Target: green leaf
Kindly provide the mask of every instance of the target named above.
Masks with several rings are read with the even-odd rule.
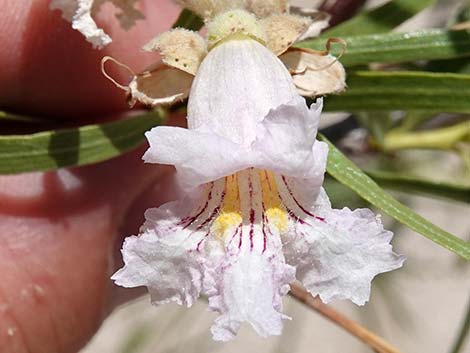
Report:
[[[451,351],[453,353],[463,353],[463,350],[466,339],[469,336],[470,332],[470,301],[467,305],[467,307],[466,314],[461,327],[459,331],[458,335]]]
[[[391,33],[341,37],[347,44],[346,52],[340,59],[341,63],[346,66],[350,66],[366,64],[374,62],[389,63],[396,63],[420,60],[443,59],[447,59],[466,56],[470,56],[470,34],[467,30],[456,31],[452,31],[440,29],[427,29],[402,33]],[[313,40],[300,42],[295,46],[319,50],[325,50],[326,39],[320,38]],[[336,56],[340,53],[341,48],[334,46],[331,53]]]
[[[442,182],[438,182],[404,175],[395,172],[381,171],[375,170],[377,171],[367,171],[366,173],[381,186],[387,188],[405,192],[419,193],[431,196],[436,196],[461,201],[466,203],[470,203],[470,186],[459,185]]]
[[[420,11],[435,2],[435,0],[392,0],[381,6],[361,13],[351,19],[340,24],[324,32],[321,37],[336,37],[376,33],[387,32],[399,25],[407,19],[412,17]]]
[[[329,152],[327,166],[327,172],[340,182],[356,192],[361,197],[396,220],[438,244],[446,248],[467,260],[470,260],[470,243],[463,240],[445,231],[417,214],[409,208],[402,204],[381,188],[357,166],[340,152],[332,143],[327,140],[324,136],[320,135],[319,138],[329,144]]]
[[[185,28],[190,30],[197,31],[204,25],[204,23],[201,17],[189,10],[185,9],[184,9],[180,12],[179,16],[173,25],[173,28]]]
[[[470,75],[447,73],[408,72],[404,71],[390,72],[366,71],[350,72],[347,78],[348,89],[340,95],[327,97],[325,101],[325,109],[329,111],[376,111],[399,110],[423,110],[439,112],[451,112],[466,113],[470,112]]]
[[[76,128],[42,132],[26,135],[18,135],[0,136],[0,174],[10,174],[34,171],[41,171],[70,166],[79,166],[103,161],[114,157],[138,147],[144,140],[144,132],[157,125],[161,125],[163,118],[155,112],[137,117],[103,124],[88,125]]]
[[[4,111],[0,111],[0,121],[2,120],[14,122],[31,123],[51,123],[51,121],[49,120],[44,119],[36,118],[20,115],[9,113]]]

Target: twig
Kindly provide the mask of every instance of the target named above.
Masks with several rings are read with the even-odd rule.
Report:
[[[372,348],[376,353],[400,353],[400,351],[387,342],[382,338],[365,328],[358,323],[348,318],[327,305],[322,303],[320,299],[312,297],[309,293],[296,284],[291,284],[291,291],[290,293],[294,298],[303,303],[320,314],[341,327],[356,337]]]

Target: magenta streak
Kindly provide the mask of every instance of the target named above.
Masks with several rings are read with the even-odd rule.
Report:
[[[243,227],[240,227],[240,231],[239,242],[238,247],[240,251],[242,245],[243,231]]]
[[[202,228],[209,222],[211,221],[218,212],[219,211],[219,207],[216,207],[208,218],[195,229],[195,231],[191,232],[190,236],[201,229]],[[196,250],[199,251],[200,246],[210,233],[210,228],[209,228],[203,238],[198,242]]]
[[[254,209],[250,209],[250,230],[249,234],[250,240],[250,250],[253,250],[254,245],[253,243],[254,229],[255,213]]]
[[[249,234],[250,242],[250,250],[253,250],[254,245],[253,242],[254,230],[255,212],[253,208],[253,187],[252,183],[251,174],[249,174],[249,187],[250,207],[250,230]]]
[[[264,253],[267,247],[267,237],[265,229],[266,225],[267,219],[264,213],[265,209],[263,203],[263,223],[262,227],[263,241],[263,249],[262,253]]]
[[[206,201],[204,205],[200,211],[194,216],[190,217],[186,217],[180,221],[180,222],[176,225],[179,226],[187,222],[189,222],[182,228],[185,229],[191,225],[207,208],[212,197],[213,186],[214,186],[213,182],[211,182],[211,188]]]
[[[298,202],[288,184],[284,176],[282,176],[282,179],[290,195],[299,208],[306,214],[314,218],[324,222],[326,220],[322,217],[318,217],[311,213],[307,210]]]
[[[241,230],[241,226],[242,224],[240,223],[235,230],[235,231],[232,236],[229,242],[229,245],[237,235],[240,230]]]

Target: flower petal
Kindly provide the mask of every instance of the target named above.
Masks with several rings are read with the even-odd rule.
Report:
[[[186,72],[195,76],[200,64],[207,53],[206,43],[202,37],[195,32],[180,28],[178,28],[163,33],[153,39],[142,48],[147,51],[156,51],[160,53],[165,64]]]
[[[260,336],[265,337],[271,335],[280,335],[282,330],[282,319],[287,318],[282,312],[282,296],[286,294],[289,288],[288,284],[295,279],[295,272],[294,268],[286,264],[276,256],[247,252],[231,260],[230,256],[210,273],[218,277],[216,287],[206,289],[210,293],[209,304],[211,309],[220,313],[211,329],[214,339],[220,341],[227,341],[234,338],[242,322],[248,322]]]
[[[287,13],[289,9],[289,5],[287,0],[245,0],[245,6],[246,10],[255,14],[258,18],[262,18],[266,17],[270,15],[277,14]]]
[[[174,301],[181,305],[191,306],[199,294],[202,288],[204,255],[198,250],[200,244],[207,235],[211,220],[217,212],[217,208],[222,198],[223,184],[219,183],[216,186],[213,182],[208,188],[201,188],[196,191],[192,198],[187,198],[177,202],[170,202],[158,208],[146,210],[146,221],[141,230],[141,235],[126,238],[122,251],[125,266],[116,272],[112,277],[116,284],[126,287],[147,286],[150,293],[153,304],[160,304]]]
[[[129,84],[130,102],[132,104],[138,101],[146,105],[155,106],[163,104],[171,104],[182,100],[188,96],[193,79],[192,75],[186,72],[161,64],[155,68],[136,75]]]
[[[184,189],[189,190],[196,186],[209,182],[234,173],[239,170],[244,169],[247,163],[245,158],[249,155],[249,151],[241,149],[239,145],[210,131],[190,130],[182,128],[161,126],[154,128],[145,134],[151,147],[146,151],[143,158],[146,162],[151,163],[167,164],[174,165],[178,171],[178,175],[181,185]],[[185,145],[188,148],[180,148]]]
[[[301,16],[307,17],[311,19],[311,23],[307,30],[298,38],[298,42],[306,39],[318,37],[321,31],[329,26],[329,22],[331,17],[328,13],[320,11],[314,8],[290,7],[291,13]]]
[[[209,126],[217,134],[242,145],[248,146],[254,141],[256,125],[263,120],[270,110],[289,102],[298,95],[289,73],[285,67],[273,53],[257,41],[249,39],[242,39],[223,42],[210,51],[202,63],[192,86],[188,104],[188,125],[191,130],[203,126]]]
[[[319,174],[322,178],[324,173],[328,148],[321,142],[315,140],[317,129],[322,108],[322,99],[320,99],[308,109],[303,98],[299,97],[288,104],[283,105],[271,111],[262,122],[258,124],[256,139],[252,146],[252,150],[260,153],[262,162],[255,166],[261,169],[266,169],[285,175],[303,178],[316,178]]]
[[[90,43],[96,48],[101,49],[113,40],[102,29],[98,27],[93,18],[102,3],[106,1],[84,0],[52,0],[49,6],[51,10],[58,9],[62,11],[63,18],[72,23],[72,28],[81,32]],[[123,28],[128,29],[133,26],[136,20],[145,18],[142,14],[134,8],[134,3],[139,0],[107,0],[112,2],[117,7],[122,10],[117,16]]]
[[[172,127],[157,127],[146,133],[150,146],[143,158],[147,162],[174,165],[178,172],[178,177],[182,187],[187,190],[200,185],[251,167],[269,170],[285,175],[315,180],[315,184],[322,182],[325,169],[328,148],[326,144],[315,140],[317,126],[322,105],[321,99],[308,110],[304,98],[298,97],[291,102],[270,111],[266,117],[255,129],[256,138],[251,146],[243,146],[217,134],[205,126],[194,130]],[[191,147],[182,149],[181,145]]]
[[[199,295],[201,289],[202,275],[201,260],[196,254],[188,256],[189,249],[182,244],[178,244],[173,238],[170,242],[157,237],[151,232],[145,232],[138,237],[134,236],[126,238],[122,251],[125,266],[114,274],[111,278],[118,285],[125,287],[147,286],[151,296],[152,304],[162,304],[174,301],[181,305],[191,306]]]
[[[344,90],[346,86],[345,79],[346,74],[343,66],[339,63],[335,57],[310,50],[299,48],[291,48],[279,57],[283,63],[284,63],[292,74],[293,80],[298,90],[299,94],[310,97],[323,95],[333,93],[338,93]]]
[[[339,299],[348,299],[361,306],[369,299],[372,280],[377,274],[393,270],[402,266],[405,258],[394,253],[390,241],[393,234],[389,231],[384,230],[380,218],[367,209],[359,209],[352,211],[346,207],[340,210],[332,209],[326,194],[323,189],[318,198],[315,208],[308,210],[301,219],[293,224],[293,235],[284,238],[284,250],[287,262],[297,268],[296,278],[302,281],[306,289],[313,295],[318,295],[325,303]]]
[[[289,14],[274,14],[259,21],[266,33],[267,39],[266,46],[277,56],[283,53],[291,46],[309,28],[312,21],[308,18]]]

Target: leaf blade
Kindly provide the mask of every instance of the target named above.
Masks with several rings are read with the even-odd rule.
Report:
[[[468,203],[470,203],[470,186],[467,186],[434,181],[409,176],[394,172],[374,170],[367,170],[365,173],[381,186],[387,188],[400,191],[417,193],[432,196],[436,196]]]
[[[88,125],[70,129],[46,131],[27,135],[12,135],[0,136],[0,174],[11,174],[35,171],[42,171],[71,166],[80,166],[100,162],[117,156],[138,147],[144,140],[143,133],[152,127],[161,124],[163,119],[159,114],[151,113],[136,117],[108,123]]]
[[[470,112],[470,75],[447,73],[434,73],[414,71],[381,72],[377,71],[358,71],[349,73],[347,79],[348,89],[340,95],[330,96],[325,99],[325,111],[376,111],[407,110],[464,113]]]
[[[358,65],[368,64],[372,62],[391,63],[396,63],[423,60],[447,59],[470,56],[470,32],[463,30],[459,31],[455,31],[440,29],[426,29],[402,33],[397,33],[393,32],[384,34],[378,34],[355,36],[347,36],[342,38],[347,44],[347,49],[345,54],[341,58],[341,63],[347,67]],[[326,39],[322,38],[296,43],[296,46],[304,48],[319,50],[324,50],[326,43]],[[337,56],[341,51],[341,49],[334,47],[331,53]]]
[[[470,243],[463,240],[449,233],[420,216],[406,206],[402,204],[383,190],[357,166],[340,152],[330,141],[320,134],[319,139],[329,144],[329,152],[327,166],[327,172],[334,178],[354,191],[365,200],[406,226],[429,239],[469,261],[470,261]]]

